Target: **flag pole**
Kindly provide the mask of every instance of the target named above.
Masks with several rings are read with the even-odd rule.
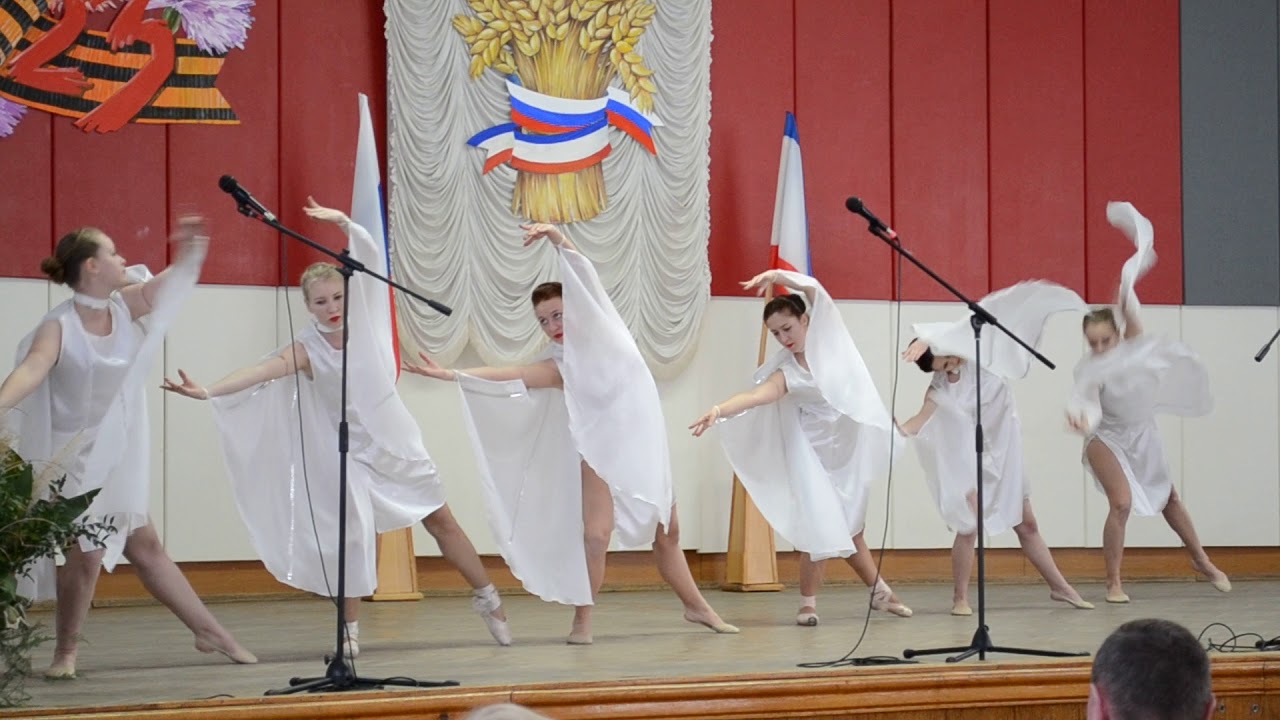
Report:
[[[735,473],[733,480],[730,526],[726,564],[726,580],[721,590],[743,592],[780,592],[784,587],[778,580],[775,539],[773,530],[753,502]],[[769,330],[762,323],[759,343],[757,367],[764,362]],[[765,299],[766,303],[774,297],[774,289],[771,284],[766,290]]]

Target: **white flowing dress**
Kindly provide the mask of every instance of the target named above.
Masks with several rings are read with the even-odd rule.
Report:
[[[937,356],[959,356],[966,361],[959,367],[957,382],[950,382],[946,373],[935,373],[927,396],[935,401],[938,407],[913,440],[940,515],[951,530],[964,534],[976,532],[978,522],[969,498],[977,493],[974,440],[977,375],[975,371],[973,331],[968,316],[953,323],[916,324],[913,329]],[[1029,494],[1022,452],[1021,426],[1009,380],[1026,376],[1033,356],[995,327],[983,329],[981,384],[984,445],[982,468],[984,504],[984,533],[994,537],[1022,523],[1023,501]],[[978,303],[1032,347],[1038,347],[1047,318],[1056,312],[1087,310],[1082,298],[1067,288],[1044,281],[1023,282],[990,294]]]
[[[903,444],[865,364],[832,299],[815,279],[790,271],[786,275],[795,284],[814,293],[805,353],[809,369],[802,368],[791,351],[783,348],[758,369],[754,379],[758,385],[778,370],[783,373],[788,391],[778,402],[752,409],[718,423],[721,442],[733,468],[764,517],[782,537],[814,560],[848,556],[856,552],[851,537],[863,531],[871,485],[887,475],[891,457]]]
[[[1088,428],[1081,460],[1092,475],[1093,471],[1086,454],[1089,443],[1096,438],[1110,449],[1125,475],[1131,492],[1131,509],[1135,515],[1150,516],[1162,512],[1172,492],[1172,480],[1155,416],[1160,413],[1190,417],[1206,415],[1213,407],[1207,368],[1195,353],[1183,343],[1163,337],[1145,335],[1122,341],[1101,355],[1086,355],[1075,368],[1075,383],[1067,411],[1084,417]],[[1128,203],[1108,203],[1108,218],[1134,242],[1137,249],[1122,270],[1120,295],[1134,314],[1140,307],[1134,285],[1155,264],[1152,225]]]
[[[272,575],[285,584],[323,596],[336,592],[339,515],[339,461],[337,437],[341,405],[341,355],[312,323],[297,335],[310,360],[311,377],[298,373],[214,399],[212,404],[235,501],[257,552]],[[371,595],[376,588],[376,534],[410,526],[445,505],[443,487],[435,465],[422,442],[420,429],[395,390],[396,368],[391,329],[390,299],[385,286],[359,273],[351,279],[351,292],[346,303],[346,322],[350,323],[348,411],[349,439],[347,501],[346,593],[349,598]],[[358,224],[348,226],[350,255],[370,268],[385,268],[384,249]]]
[[[67,476],[61,495],[71,498],[95,489],[100,491],[84,515],[84,520],[105,522],[115,529],[106,536],[102,565],[110,573],[121,559],[128,536],[149,523],[150,481],[150,431],[146,403],[146,384],[152,365],[163,346],[164,335],[197,281],[206,253],[193,251],[172,267],[152,302],[152,312],[135,323],[121,293],[113,293],[108,300],[112,328],[109,335],[97,336],[87,333],[70,299],[53,308],[42,321],[56,321],[60,327],[61,346],[58,358],[45,380],[9,416],[19,453],[43,475]],[[20,592],[37,601],[55,596],[55,567],[52,558],[37,562],[20,584]],[[152,278],[144,266],[133,266],[126,271],[130,281],[138,284]],[[19,345],[15,364],[25,359],[35,338],[34,330]],[[83,551],[98,549],[90,540],[80,540]]]
[[[648,547],[653,541],[659,526],[669,524],[674,497],[666,429],[656,385],[631,334],[606,293],[590,261],[575,251],[559,248],[565,329],[563,346],[552,345],[550,355],[563,378],[563,390],[528,389],[521,381],[494,382],[458,375],[466,421],[481,472],[490,526],[506,562],[528,591],[545,600],[580,606],[593,604],[585,557],[580,462],[587,462],[607,484],[613,497],[616,538],[622,548]]]

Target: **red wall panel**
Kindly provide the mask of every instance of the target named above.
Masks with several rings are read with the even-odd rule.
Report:
[[[1025,279],[1040,278],[1056,281],[1081,293],[1085,291],[1083,210],[1084,206],[1083,0],[1058,0],[1052,3],[1028,3],[1023,0],[991,0],[989,7],[990,240],[990,284],[994,290]]]
[[[887,223],[892,215],[890,99],[890,0],[807,0],[796,4],[795,101],[803,155],[809,224],[811,261],[815,275],[835,297],[875,299],[892,295],[891,249],[865,231],[865,223],[845,209],[845,199],[856,194]]]
[[[167,156],[171,202],[175,213],[195,208],[209,218],[213,240],[201,279],[202,283],[274,285],[279,277],[279,244],[276,232],[239,214],[232,198],[218,189],[217,180],[226,173],[233,176],[270,209],[278,207],[279,138],[278,107],[278,0],[258,0],[254,10],[254,22],[243,51],[232,52],[219,75],[218,86],[240,119],[240,125],[169,125]]]
[[[712,3],[713,38],[711,73],[712,90],[710,188],[711,235],[709,247],[713,295],[743,295],[738,282],[752,277],[767,265],[777,176],[785,112],[794,108],[793,0],[757,0],[749,3]],[[802,144],[806,131],[801,119]]]
[[[52,118],[44,113],[28,112],[11,136],[0,140],[0,203],[0,250],[5,260],[0,276],[36,278],[43,277],[38,264],[50,254],[59,234],[66,231],[52,227]]]
[[[59,117],[53,120],[53,226],[57,235],[79,226],[90,225],[99,227],[112,237],[119,251],[130,264],[144,264],[157,273],[167,265],[169,212],[165,140],[167,129],[164,125],[128,125],[116,132],[104,134],[86,133],[74,127],[71,119]]]
[[[1128,200],[1154,224],[1158,264],[1137,288],[1144,302],[1180,304],[1183,297],[1181,206],[1180,40],[1179,3],[1175,0],[1084,0],[1086,187],[1087,299],[1091,302],[1113,302],[1121,266],[1134,249],[1104,218],[1107,201]]]
[[[986,3],[981,0],[898,0],[892,5],[893,179],[895,229],[902,235],[905,247],[963,292],[981,296],[988,288],[988,211]],[[951,300],[951,295],[910,264],[904,265],[903,294],[906,300]]]
[[[368,94],[380,146],[385,148],[386,58],[385,23],[381,0],[310,0],[305,12],[281,13],[279,31],[280,53],[280,175],[278,215],[283,224],[335,249],[341,249],[346,239],[335,229],[309,220],[302,210],[309,194],[321,203],[348,211],[351,197],[358,126],[357,93]],[[285,284],[295,284],[304,267],[324,257],[288,239]]]

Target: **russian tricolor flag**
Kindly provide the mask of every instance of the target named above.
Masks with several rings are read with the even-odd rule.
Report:
[[[776,194],[771,243],[770,269],[781,269],[812,275],[809,252],[807,216],[805,206],[804,181],[796,117],[787,111],[781,155]]]
[[[376,143],[367,95],[362,93],[358,95],[359,116],[359,127],[351,206],[351,219],[366,229],[374,240],[383,242],[386,267],[376,269],[391,277],[391,253],[385,219],[385,201],[382,187]],[[395,358],[396,373],[398,378],[400,364],[399,343],[393,290],[389,286],[393,351]]]

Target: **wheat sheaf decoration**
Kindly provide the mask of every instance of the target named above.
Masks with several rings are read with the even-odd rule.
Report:
[[[658,11],[653,0],[467,0],[473,13],[455,16],[452,24],[466,44],[471,57],[469,73],[473,80],[489,69],[504,75],[510,102],[510,120],[475,134],[467,143],[487,152],[483,174],[506,163],[518,172],[511,208],[514,214],[539,222],[566,223],[591,219],[608,207],[602,162],[611,152],[610,127],[623,132],[657,156],[651,130],[663,123],[652,111],[658,87],[637,46]]]

